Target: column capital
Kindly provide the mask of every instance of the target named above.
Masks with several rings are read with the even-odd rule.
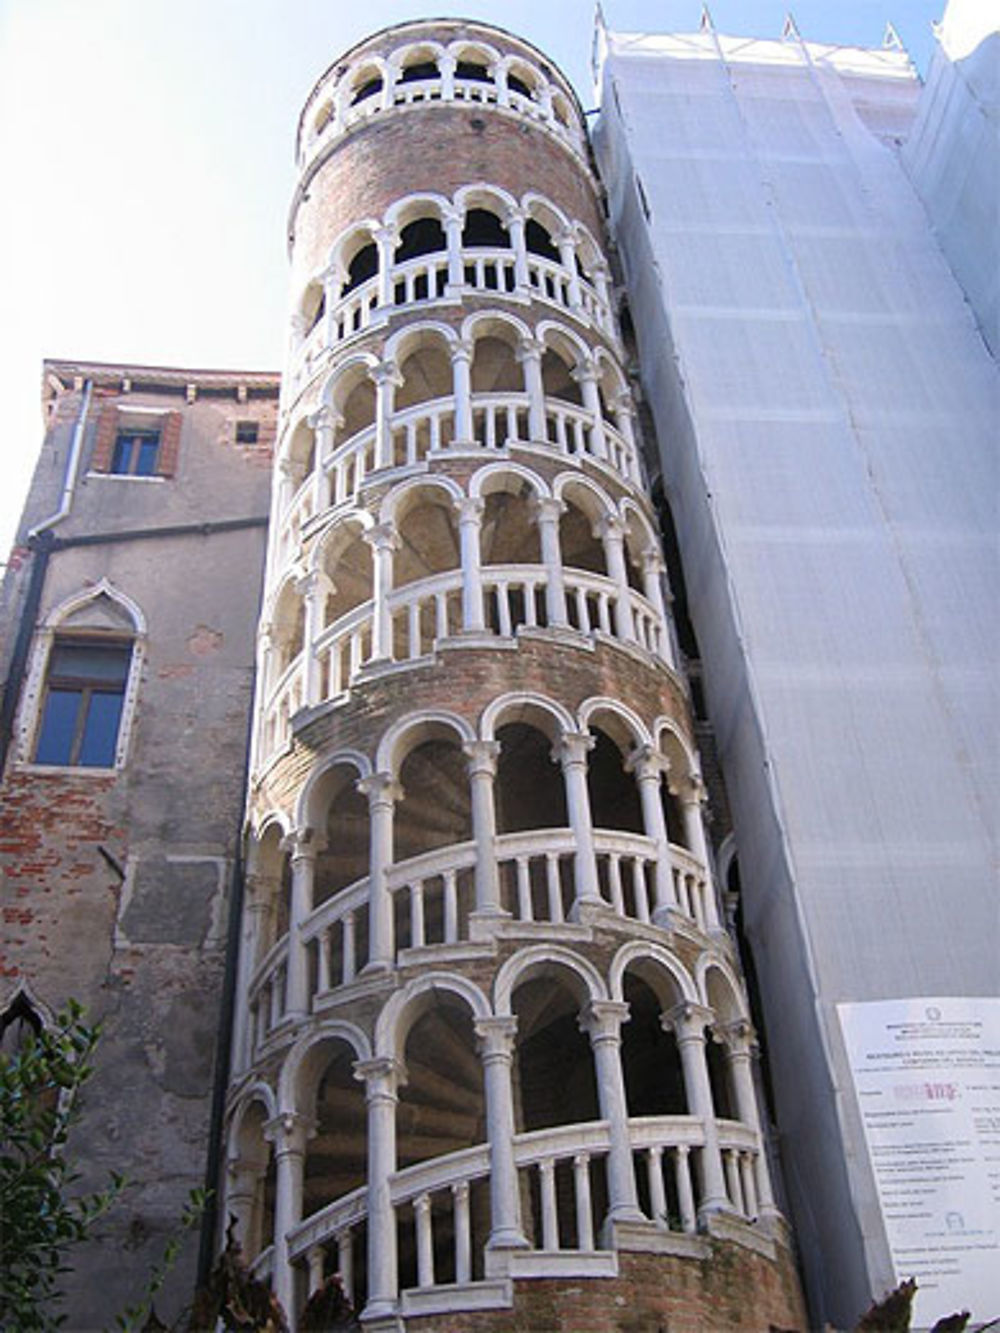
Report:
[[[699,806],[706,800],[707,790],[700,773],[693,773],[677,780],[676,791],[671,787],[672,791],[684,805]]]
[[[507,207],[502,220],[508,226],[512,221],[525,223],[529,217],[529,212],[527,208],[517,204],[514,204]]]
[[[747,1018],[739,1018],[729,1023],[715,1025],[716,1036],[726,1047],[729,1058],[752,1057],[756,1043],[756,1032]]]
[[[400,548],[401,540],[395,526],[390,523],[381,523],[365,530],[362,534],[363,539],[375,550],[395,550]]]
[[[567,509],[565,502],[558,498],[549,496],[534,497],[529,503],[529,511],[541,521],[557,523]]]
[[[389,382],[396,387],[401,387],[405,381],[396,363],[390,359],[378,363],[368,368],[368,376],[378,387]]]
[[[579,1028],[590,1037],[592,1045],[607,1042],[611,1042],[617,1045],[620,1041],[622,1023],[628,1021],[630,1010],[629,1004],[623,1001],[605,1000],[593,1000],[581,1010],[578,1020]]]
[[[301,464],[292,458],[286,456],[281,458],[277,462],[277,469],[282,476],[294,481],[298,480],[301,474]]]
[[[307,417],[307,424],[312,430],[317,431],[336,428],[342,425],[344,420],[343,415],[335,408],[328,404],[323,404],[314,412]]]
[[[517,1028],[517,1016],[491,1016],[474,1020],[474,1026],[478,1049],[484,1064],[496,1061],[508,1062],[512,1059]]]
[[[298,861],[314,861],[318,853],[325,848],[326,842],[325,838],[317,836],[316,830],[308,825],[298,829],[294,829],[281,839],[279,846],[280,850],[289,854],[293,864]]]
[[[307,598],[317,593],[327,595],[334,591],[334,584],[325,571],[318,569],[311,569],[298,574],[293,581],[294,590],[299,595]]]
[[[405,1066],[397,1058],[390,1056],[383,1056],[355,1062],[353,1068],[355,1078],[365,1084],[367,1103],[389,1100],[394,1103],[397,1099],[398,1088],[406,1082]]]
[[[694,1040],[703,1043],[705,1039],[705,1029],[712,1023],[714,1016],[711,1010],[705,1006],[689,1001],[683,1001],[661,1015],[661,1025],[665,1031],[673,1031],[679,1041]]]
[[[571,370],[570,375],[575,382],[582,385],[586,383],[596,383],[599,378],[598,368],[592,360],[588,359],[576,367]]]
[[[606,538],[616,541],[623,541],[626,531],[626,524],[616,513],[605,513],[593,525],[594,536],[601,538]]]
[[[460,524],[470,523],[479,524],[485,508],[485,501],[478,497],[463,496],[453,502],[453,507],[458,517]]]
[[[655,547],[647,547],[639,554],[639,559],[643,573],[651,575],[660,575],[665,572],[666,566],[661,554]]]
[[[369,800],[370,807],[383,806],[392,807],[396,801],[403,796],[403,788],[391,772],[377,772],[358,780],[355,784],[357,790]]]
[[[624,766],[626,772],[633,773],[638,781],[654,780],[658,783],[662,775],[669,770],[669,759],[652,744],[636,745],[627,756]]]
[[[545,350],[545,345],[542,340],[530,337],[521,337],[515,349],[515,359],[520,362],[532,359],[541,359]]]
[[[551,754],[553,761],[561,763],[564,769],[575,766],[586,767],[588,752],[593,749],[596,743],[596,737],[589,733],[563,732],[552,747]]]
[[[461,208],[453,204],[442,205],[440,212],[443,227],[459,225],[460,226],[464,225],[465,215],[465,211]]]
[[[386,245],[391,244],[395,245],[399,239],[399,230],[393,225],[374,228],[371,233],[373,240],[378,244]]]
[[[471,340],[457,340],[449,345],[450,360],[454,363],[460,361],[471,362],[473,354],[473,344]]]
[[[438,70],[443,74],[448,68],[453,72],[456,67],[458,62],[457,57],[448,52],[441,52],[437,58]]]
[[[276,1155],[295,1154],[304,1154],[306,1143],[316,1135],[316,1121],[295,1111],[287,1110],[280,1112],[262,1126],[265,1139],[274,1145]]]
[[[497,741],[474,740],[466,742],[462,745],[463,752],[469,760],[468,769],[471,776],[485,774],[491,777],[496,776],[497,762],[501,747]]]

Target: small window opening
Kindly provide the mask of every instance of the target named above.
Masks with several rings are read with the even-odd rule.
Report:
[[[473,208],[467,213],[462,234],[462,245],[471,248],[483,247],[507,249],[511,247],[510,237],[499,217],[490,211],[479,208]]]
[[[405,83],[435,79],[439,74],[438,65],[433,61],[419,61],[403,68],[398,82]]]
[[[10,1054],[20,1051],[31,1040],[41,1036],[44,1026],[42,1018],[23,990],[20,990],[0,1016],[0,1050]]]
[[[254,445],[258,442],[259,428],[257,421],[238,421],[236,424],[236,443],[243,445]]]
[[[523,80],[513,73],[508,73],[507,80],[507,84],[509,89],[529,99],[532,97],[532,90]]]
[[[357,90],[353,95],[351,104],[356,105],[376,95],[382,90],[383,82],[381,76],[376,75],[365,81]]]
[[[160,443],[160,433],[158,429],[140,428],[124,428],[118,431],[115,441],[109,470],[112,474],[136,476],[154,476],[156,472]]]
[[[425,254],[439,252],[446,249],[446,238],[441,222],[437,218],[429,217],[415,220],[405,226],[402,230],[394,258],[398,264]]]
[[[56,639],[50,652],[45,692],[34,762],[45,765],[113,768],[132,652],[132,644],[93,639]]]
[[[369,242],[358,251],[349,263],[347,280],[343,286],[341,296],[346,295],[366,281],[375,276],[378,270],[378,254],[377,247],[374,242]]]
[[[310,322],[307,332],[307,336],[316,328],[324,317],[326,308],[325,290],[321,295],[314,314]]]
[[[529,252],[551,260],[556,263],[562,262],[560,252],[554,243],[548,230],[533,218],[528,220],[525,229],[525,239],[526,247]]]
[[[485,64],[466,60],[459,60],[456,67],[455,76],[459,79],[470,80],[482,82],[491,82],[489,71]]]

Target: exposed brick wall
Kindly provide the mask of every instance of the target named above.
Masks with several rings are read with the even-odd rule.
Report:
[[[777,1263],[729,1242],[712,1241],[710,1258],[701,1260],[669,1255],[621,1253],[618,1278],[519,1280],[515,1285],[514,1310],[428,1316],[406,1320],[408,1333],[498,1333],[723,1333],[765,1333],[768,1329],[805,1330],[808,1326],[794,1266],[788,1253],[780,1250]]]
[[[170,477],[176,474],[179,451],[182,420],[182,414],[176,410],[167,414],[162,423],[157,472],[161,475]]]

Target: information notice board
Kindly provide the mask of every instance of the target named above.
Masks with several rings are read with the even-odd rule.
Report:
[[[1000,1000],[977,998],[918,998],[902,1000],[839,1004],[838,1009],[897,1281],[914,1276],[918,1284],[913,1327],[930,1327],[940,1316],[962,1309],[971,1310],[974,1323],[1000,1317]]]

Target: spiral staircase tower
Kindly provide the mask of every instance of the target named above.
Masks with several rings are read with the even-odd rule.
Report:
[[[291,1318],[335,1270],[368,1327],[403,1328],[499,1328],[544,1289],[589,1302],[663,1302],[664,1278],[729,1245],[778,1324],[796,1322],[795,1285],[762,1147],[744,991],[713,887],[701,813],[703,790],[626,378],[581,110],[568,84],[530,44],[484,24],[442,20],[403,24],[360,43],[322,76],[305,105],[298,136],[299,181],[289,219],[294,291],[260,641],[247,864],[226,1148],[225,1212]]]

